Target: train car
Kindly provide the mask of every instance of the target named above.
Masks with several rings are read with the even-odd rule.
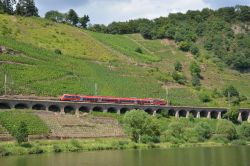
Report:
[[[149,99],[135,98],[125,98],[113,97],[95,96],[87,96],[75,95],[65,94],[59,99],[62,101],[69,101],[80,102],[97,103],[109,103],[124,104],[141,105],[165,105],[168,103],[164,100],[160,99],[155,99],[147,98]]]

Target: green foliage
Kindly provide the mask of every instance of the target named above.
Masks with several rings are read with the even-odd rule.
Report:
[[[190,50],[191,44],[189,42],[185,41],[182,41],[178,43],[178,45],[180,49],[181,50],[187,52]]]
[[[190,64],[190,67],[189,68],[192,76],[196,76],[200,77],[201,70],[199,65],[194,61]]]
[[[143,141],[146,143],[151,142],[155,142],[159,139],[155,139],[160,136],[160,130],[159,126],[156,122],[153,117],[146,113],[146,112],[138,110],[133,110],[126,113],[123,121],[126,129],[131,136],[133,141],[138,142]]]
[[[49,20],[50,20],[60,23],[66,20],[66,15],[57,11],[51,10],[52,11],[48,11],[45,15],[45,18]]]
[[[63,52],[59,49],[55,49],[55,51],[54,51],[56,54],[61,55],[62,53]]]
[[[176,61],[174,65],[175,71],[180,72],[184,69],[183,68],[182,64],[178,61]]]
[[[90,20],[89,16],[87,15],[82,16],[84,17],[79,18],[79,23],[80,23],[82,28],[87,28],[87,24]]]
[[[199,95],[200,100],[205,103],[212,101],[211,100],[210,94],[207,94],[209,93],[205,91],[201,91]],[[196,86],[197,86],[197,84],[193,85]]]
[[[77,13],[72,9],[70,9],[66,16],[67,21],[71,24],[75,26],[77,26],[75,25],[79,22],[79,18]]]
[[[22,133],[19,132],[24,129],[19,127],[19,126],[23,127],[24,125],[21,123],[25,122],[26,127],[25,128],[27,127],[28,133],[30,135],[47,134],[49,131],[48,127],[44,123],[39,117],[30,112],[10,111],[6,112],[1,112],[0,115],[0,123],[14,136],[15,136],[20,134],[22,137]]]
[[[226,87],[223,91],[224,98],[225,97],[239,97],[239,95],[240,95],[238,91],[234,86],[230,85]]]
[[[33,16],[37,16],[35,17],[39,16],[38,13],[38,9],[35,5],[35,4],[34,0],[19,0],[16,6],[16,9],[15,14],[28,17]]]
[[[143,52],[141,48],[139,47],[138,46],[135,50],[135,52],[142,54]]]
[[[243,123],[239,126],[237,131],[238,131],[239,136],[243,138],[243,139],[250,140],[250,124],[247,122],[245,122]]]
[[[16,139],[19,144],[24,143],[22,142],[27,142],[28,140],[28,133],[27,124],[25,122],[21,121],[16,133],[15,134]]]
[[[229,121],[224,120],[220,120],[217,124],[216,131],[216,133],[221,135],[230,140],[233,140],[237,138],[237,132],[235,127],[233,123]]]
[[[212,129],[210,125],[206,122],[200,122],[195,125],[195,130],[197,133],[199,137],[199,140],[202,141],[206,140],[211,138],[212,134]]]
[[[186,77],[180,72],[174,71],[172,74],[173,79],[178,83],[184,85],[186,82]]]
[[[233,122],[234,123],[238,123],[238,115],[239,113],[238,108],[234,107],[231,107],[233,108],[229,108],[231,109],[225,114],[223,118],[225,118]]]

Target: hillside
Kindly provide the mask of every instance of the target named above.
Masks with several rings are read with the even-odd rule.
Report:
[[[216,89],[220,91],[227,85],[232,84],[239,90],[241,94],[247,96],[248,100],[242,103],[241,107],[246,107],[250,106],[250,92],[249,88],[250,74],[246,73],[242,73],[226,68],[222,69],[211,60],[205,57],[211,53],[200,47],[201,55],[199,59],[193,58],[192,54],[183,52],[179,50],[174,42],[166,39],[146,40],[138,34],[122,35],[114,35],[98,33],[84,30],[63,24],[59,24],[40,18],[27,18],[15,16],[0,15],[0,45],[5,47],[10,50],[0,55],[0,93],[4,94],[4,73],[7,73],[7,94],[14,94],[48,96],[59,96],[64,93],[91,94],[95,94],[95,83],[98,87],[97,93],[100,95],[107,95],[129,97],[147,97],[166,98],[165,87],[169,90],[168,97],[172,104],[179,105],[212,106],[227,106],[226,98],[220,97],[212,97],[212,101],[204,104],[199,98],[200,93],[205,91],[212,96],[212,92]],[[202,69],[202,90],[199,91],[192,87],[191,83],[191,75],[189,71],[189,66],[192,61],[198,61]],[[173,80],[171,74],[174,69],[174,63],[179,60],[183,65],[184,73],[187,78],[187,85],[179,85]],[[62,54],[55,53],[55,50],[60,50]],[[141,53],[135,51],[139,48],[141,49]]]

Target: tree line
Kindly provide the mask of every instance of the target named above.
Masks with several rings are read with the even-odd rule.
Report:
[[[87,24],[90,20],[89,16],[87,15],[82,16],[84,17],[79,17],[77,13],[72,9],[71,9],[66,13],[62,13],[58,11],[53,10],[49,11],[45,14],[45,18],[51,20],[55,22],[62,23],[66,23],[71,25],[80,27],[85,28],[87,28]]]
[[[213,60],[226,64],[232,68],[242,71],[250,69],[250,35],[249,31],[250,13],[250,6],[241,6],[239,5],[234,7],[226,7],[215,10],[206,8],[200,11],[189,11],[184,14],[180,13],[169,14],[169,17],[162,17],[151,20],[147,19],[141,19],[131,20],[124,22],[114,22],[106,26],[98,24],[88,27],[91,31],[113,34],[126,34],[139,33],[146,39],[160,39],[167,38],[175,41],[181,50],[190,52],[197,57],[199,56],[199,45],[213,54]]]
[[[0,0],[0,14],[4,14],[17,15],[28,17],[32,16],[39,17],[38,10],[38,9],[35,4],[34,0],[17,0],[19,1],[13,0]],[[66,23],[71,25],[80,27],[85,28],[87,27],[87,23],[91,20],[90,19],[88,15],[84,15],[83,17],[79,17],[77,13],[72,9],[71,9],[66,13],[62,13],[58,11],[53,10],[49,11],[45,14],[45,18],[59,23]]]
[[[34,0],[19,0],[18,2],[15,0],[0,0],[0,13],[4,13],[14,15],[12,14],[23,16],[27,16],[27,17],[31,16],[35,16],[38,17],[38,9],[35,5],[35,4]]]

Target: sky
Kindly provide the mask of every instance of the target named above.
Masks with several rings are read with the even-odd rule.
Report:
[[[81,17],[85,14],[89,15],[91,20],[91,24],[108,24],[114,21],[124,21],[132,19],[141,18],[147,18],[151,19],[156,18],[162,16],[168,16],[169,13],[184,12],[191,10],[200,10],[204,8],[209,8],[216,9],[222,7],[234,6],[238,4],[241,5],[246,5],[250,6],[250,0],[63,0],[35,0],[36,6],[38,7],[40,16],[43,17],[46,12],[50,10],[56,10],[62,12],[66,12],[70,9],[74,9]]]

